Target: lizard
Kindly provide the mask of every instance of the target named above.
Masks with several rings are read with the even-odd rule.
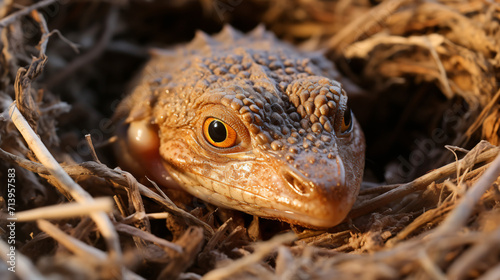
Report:
[[[221,32],[211,37],[200,30],[190,43],[155,52],[135,80],[131,92],[118,106],[114,118],[121,120],[118,131],[118,159],[132,170],[138,170],[161,185],[180,188],[198,198],[217,206],[241,211],[265,218],[278,220],[311,228],[330,228],[342,222],[355,202],[363,176],[365,144],[364,135],[359,124],[347,104],[348,97],[341,84],[336,79],[338,75],[332,63],[319,52],[304,52],[281,40],[261,26],[246,34],[226,25]]]

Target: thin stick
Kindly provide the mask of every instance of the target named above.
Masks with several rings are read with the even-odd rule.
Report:
[[[500,89],[499,89],[494,96],[490,101],[483,109],[477,118],[472,125],[470,125],[466,132],[462,135],[457,142],[458,145],[465,143],[467,143],[475,131],[476,131],[483,125],[484,121],[496,104],[498,104],[498,100],[500,99]]]
[[[458,164],[464,160],[462,160],[451,163],[424,175],[410,182],[367,201],[361,203],[351,210],[347,218],[355,218],[371,212],[399,198],[407,195],[413,192],[426,188],[431,183],[440,178],[453,174],[457,169]],[[499,153],[500,149],[499,147],[495,147],[484,152],[477,156],[476,163],[482,162],[494,157]]]
[[[46,233],[60,244],[70,251],[74,253],[74,254],[90,261],[99,262],[106,261],[106,254],[100,250],[94,247],[90,246],[75,238],[67,234],[56,226],[44,219],[37,220],[38,227],[44,232]]]
[[[40,139],[35,133],[17,108],[15,101],[9,106],[9,114],[13,122],[35,155],[39,160],[48,170],[58,183],[60,187],[78,202],[83,203],[89,202],[93,200],[93,198],[67,174],[50,153]],[[110,259],[117,265],[121,262],[121,250],[118,239],[118,235],[115,230],[108,216],[103,212],[97,213],[90,213],[90,215],[97,225],[106,241],[108,248],[110,249],[109,254]]]
[[[378,185],[374,187],[370,187],[365,189],[360,190],[359,195],[359,196],[373,194],[385,193],[386,192],[399,187],[402,185],[400,184],[393,184],[389,185]],[[364,183],[363,183],[364,185],[366,184]]]
[[[486,190],[489,189],[500,175],[500,154],[491,164],[491,165],[465,195],[460,203],[443,222],[436,232],[437,235],[445,236],[456,232],[465,225],[474,208]]]
[[[147,241],[153,242],[159,245],[159,246],[173,250],[181,254],[183,253],[183,248],[180,246],[174,243],[168,241],[164,239],[158,237],[148,232],[139,229],[135,227],[124,224],[118,223],[115,224],[117,230],[128,234],[132,236],[137,236]]]
[[[500,243],[500,227],[497,227],[497,229],[485,236],[481,238],[481,242],[478,242],[465,252],[456,259],[451,265],[448,269],[448,274],[447,272],[448,279],[463,279],[467,274],[467,272],[473,269],[475,265],[487,258],[487,256],[497,254]]]
[[[62,168],[59,164],[53,157],[35,132],[31,128],[17,108],[15,101],[9,106],[9,114],[13,122],[31,149],[39,160],[47,169],[51,175],[53,175],[69,194],[76,200],[80,202],[85,202],[93,199],[90,195],[71,179],[67,173]]]
[[[106,260],[106,254],[98,249],[94,247],[90,246],[79,240],[73,237],[68,235],[56,226],[45,220],[41,219],[37,221],[38,228],[45,232],[62,245],[75,254],[88,261],[93,261],[97,263],[101,263]],[[140,276],[124,268],[124,279],[145,279]]]
[[[430,40],[430,36],[425,36],[424,38],[423,36],[423,41],[427,46],[427,48],[434,59],[437,65],[440,74],[439,79],[444,88],[443,94],[447,96],[450,100],[454,95],[454,94],[451,88],[448,77],[447,76],[446,70],[436,50],[434,45],[432,44]]]
[[[20,18],[20,17],[25,16],[32,12],[32,11],[43,7],[48,6],[54,3],[59,0],[45,0],[40,2],[39,2],[23,9],[12,14],[0,20],[0,29],[1,29],[13,23]]]
[[[101,212],[111,212],[113,208],[113,201],[108,197],[103,197],[99,198],[94,199],[96,200],[86,202],[85,204],[79,203],[69,203],[37,208],[30,210],[20,212],[16,214],[17,221],[22,222],[31,221],[39,219],[60,219],[76,217],[86,215],[90,213]]]
[[[146,214],[146,217],[149,219],[167,219],[173,215],[167,212],[161,212],[159,213],[150,213]]]
[[[290,242],[296,239],[296,235],[292,233],[285,233],[287,234],[278,235],[267,241],[263,242],[257,244],[255,252],[253,254],[246,256],[231,263],[227,266],[217,269],[211,271],[204,276],[205,280],[225,279],[234,274],[242,271],[246,268],[253,264],[258,262],[277,248],[281,244]]]
[[[75,43],[72,42],[63,35],[61,33],[59,30],[53,30],[49,32],[49,30],[45,19],[42,14],[41,14],[36,10],[32,11],[31,14],[32,18],[39,23],[41,31],[42,31],[42,36],[40,41],[38,45],[40,52],[39,57],[43,55],[45,55],[49,37],[50,37],[54,34],[57,34],[60,39],[71,47],[75,52],[75,53],[79,53],[79,45]]]
[[[392,0],[390,1],[385,1],[375,7],[348,24],[338,32],[337,32],[335,36],[328,41],[327,45],[329,49],[333,48],[342,51],[344,47],[349,45],[364,35],[371,35],[370,30],[377,25],[381,26],[383,24],[387,17],[391,16],[396,10],[410,2],[406,0]]]
[[[425,250],[420,250],[418,260],[423,268],[427,272],[431,279],[443,280],[447,279],[445,274],[442,271],[437,265],[437,264],[432,261],[429,257]]]
[[[40,51],[39,58],[43,55],[45,55],[49,37],[50,37],[47,24],[45,18],[36,10],[31,11],[31,16],[39,23],[41,31],[42,31],[42,36],[38,46],[39,46]]]
[[[145,196],[152,199],[156,202],[164,207],[168,211],[173,214],[186,220],[191,225],[196,225],[205,229],[205,237],[210,239],[214,232],[211,226],[197,218],[190,213],[176,206],[168,197],[164,198],[139,182],[127,172],[116,169],[110,169],[108,166],[91,161],[92,162],[86,162],[76,165],[68,165],[64,167],[64,170],[72,176],[85,175],[90,175],[100,177],[104,177],[108,179],[118,186],[130,186],[132,184],[137,184],[141,195]],[[43,175],[50,175],[48,168],[39,163],[33,162],[7,152],[0,148],[0,159],[11,161],[28,170]]]
[[[85,137],[89,148],[92,156],[93,160],[99,163],[101,163],[98,157],[93,144],[92,138],[90,134],[86,134]]]

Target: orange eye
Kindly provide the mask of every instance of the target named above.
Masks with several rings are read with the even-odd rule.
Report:
[[[344,112],[344,113],[340,130],[341,133],[346,133],[350,131],[352,127],[352,113],[350,108],[348,106]]]
[[[203,125],[203,133],[206,140],[212,145],[219,148],[229,148],[237,144],[237,134],[235,130],[224,122],[218,119],[212,117],[208,117],[205,121]]]

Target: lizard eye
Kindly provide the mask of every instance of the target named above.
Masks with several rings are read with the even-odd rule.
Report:
[[[340,132],[343,133],[349,133],[352,128],[352,113],[350,108],[348,107],[347,107],[344,112],[341,125]]]
[[[218,148],[229,148],[237,144],[238,137],[236,131],[230,126],[221,120],[212,117],[208,117],[203,124],[203,134],[206,140],[212,145]]]

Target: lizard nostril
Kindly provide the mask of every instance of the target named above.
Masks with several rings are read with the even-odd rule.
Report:
[[[288,174],[284,176],[285,178],[285,179],[290,187],[291,188],[296,192],[303,195],[304,194],[306,193],[306,186],[303,185],[297,180]]]
[[[282,167],[281,171],[285,180],[288,184],[290,188],[294,190],[297,193],[301,195],[307,195],[310,193],[311,189],[311,181],[306,178],[301,172],[289,166],[285,166],[287,167]]]

